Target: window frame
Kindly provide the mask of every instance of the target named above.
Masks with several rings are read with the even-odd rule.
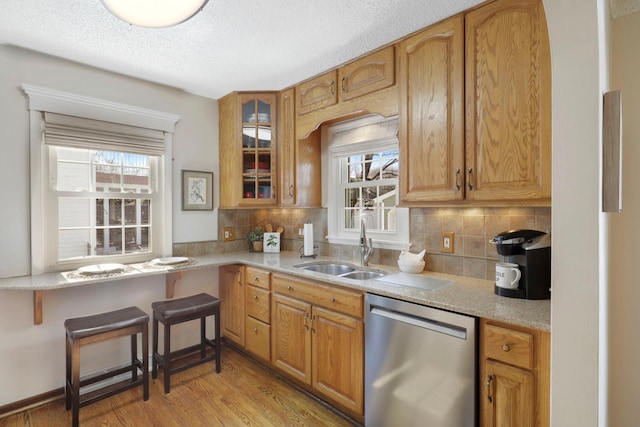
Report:
[[[159,213],[163,212],[154,208],[163,204],[163,197],[159,187],[158,178],[162,161],[161,156],[148,155],[150,175],[150,193],[111,192],[100,192],[92,188],[85,191],[74,191],[58,189],[56,180],[58,176],[57,169],[58,164],[57,153],[59,146],[46,145],[44,148],[45,152],[45,176],[49,177],[48,184],[43,192],[43,202],[47,209],[48,214],[45,219],[46,225],[46,230],[57,230],[48,234],[49,243],[44,248],[46,258],[57,269],[67,269],[90,263],[119,262],[129,263],[148,260],[152,256],[159,256],[156,241],[162,238],[159,234],[161,230],[156,230],[155,223],[162,223]],[[147,251],[138,253],[121,253],[109,255],[90,255],[79,257],[60,259],[60,234],[59,201],[63,198],[118,200],[135,199],[151,199],[151,215],[149,219],[149,226],[150,232],[148,236],[150,244]],[[124,223],[117,227],[93,224],[87,228],[91,230],[114,228],[127,229]],[[86,149],[90,152],[102,150]],[[95,215],[95,204],[91,208]]]
[[[23,84],[22,88],[28,97],[30,132],[31,206],[31,275],[49,272],[70,270],[99,261],[131,263],[142,262],[160,256],[171,255],[173,246],[172,235],[172,138],[176,122],[181,118],[177,115],[99,99]],[[100,256],[60,262],[57,261],[57,237],[51,238],[58,233],[57,209],[55,216],[55,227],[52,226],[52,209],[47,193],[50,185],[49,164],[49,152],[44,140],[44,116],[46,112],[162,131],[164,136],[164,154],[158,157],[158,170],[156,186],[160,203],[151,209],[157,209],[160,218],[153,224],[153,249],[143,254],[127,254],[119,256]]]
[[[328,242],[334,244],[359,245],[360,228],[346,229],[344,221],[345,216],[344,195],[343,190],[344,186],[341,182],[341,176],[346,165],[340,160],[346,156],[400,149],[397,134],[372,140],[368,139],[357,141],[340,141],[336,143],[334,139],[335,134],[378,123],[385,125],[397,121],[397,117],[385,118],[378,116],[372,115],[335,124],[323,129],[323,144],[327,149],[325,158],[327,166],[327,183],[324,204],[327,208],[328,228]],[[409,224],[409,209],[397,207],[399,200],[399,173],[396,182],[396,232],[388,231],[378,232],[371,230],[367,230],[367,237],[372,238],[373,247],[400,250],[410,245]]]

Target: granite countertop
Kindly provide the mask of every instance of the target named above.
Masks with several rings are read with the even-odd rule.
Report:
[[[524,300],[497,296],[494,292],[494,282],[486,280],[428,272],[421,273],[424,275],[453,280],[453,283],[434,291],[426,290],[374,280],[355,280],[299,269],[295,265],[314,261],[310,259],[301,259],[297,252],[284,252],[271,254],[262,253],[236,252],[209,255],[192,258],[190,262],[176,266],[154,265],[150,263],[128,264],[123,272],[93,276],[81,276],[72,272],[53,273],[0,279],[0,290],[45,291],[96,283],[153,275],[163,275],[216,266],[238,263],[267,268],[273,271],[321,281],[328,283],[464,314],[496,320],[549,332],[550,328],[550,300]],[[398,272],[397,267],[370,265],[370,268],[384,270],[391,273]],[[329,261],[336,260],[328,257],[317,257],[315,261]],[[357,260],[347,262],[358,266]]]

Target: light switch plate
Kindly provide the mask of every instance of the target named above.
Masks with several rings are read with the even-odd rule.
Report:
[[[227,227],[223,228],[223,240],[224,242],[231,241],[235,240],[235,228],[233,227]]]
[[[443,253],[454,253],[454,232],[442,232],[441,239],[441,250],[439,250]]]

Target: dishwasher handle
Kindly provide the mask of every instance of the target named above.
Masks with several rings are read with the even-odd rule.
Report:
[[[454,337],[465,340],[467,339],[467,330],[464,328],[446,323],[437,321],[430,319],[390,310],[380,307],[372,307],[370,311],[371,315],[377,315],[400,322],[441,333]]]

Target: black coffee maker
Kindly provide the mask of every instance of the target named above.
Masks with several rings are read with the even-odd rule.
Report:
[[[551,283],[551,238],[549,233],[541,231],[526,229],[511,230],[500,233],[494,237],[490,242],[496,246],[500,261],[518,264],[521,273],[521,277],[517,289],[508,289],[495,286],[495,294],[503,296],[526,299],[550,299],[551,295],[550,289]]]

